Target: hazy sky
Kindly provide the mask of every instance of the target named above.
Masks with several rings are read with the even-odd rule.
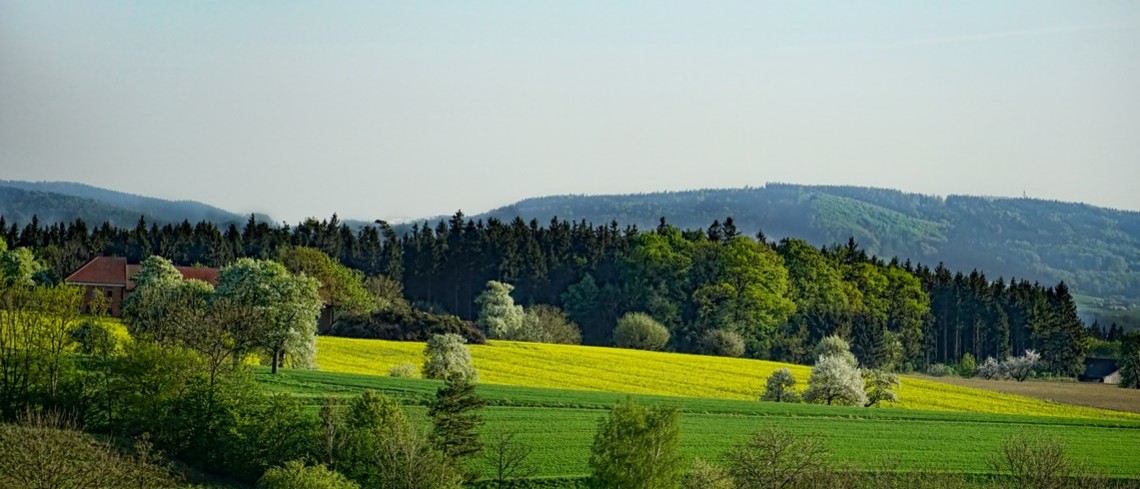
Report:
[[[260,211],[291,222],[307,216],[375,219],[479,212],[529,196],[572,193],[618,193],[757,185],[770,181],[881,186],[934,194],[1022,195],[1140,210],[1140,1],[771,2],[561,1],[100,1],[0,0],[0,178],[77,181],[145,195],[199,200],[238,212]]]

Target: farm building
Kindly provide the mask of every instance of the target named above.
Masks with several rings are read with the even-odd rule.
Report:
[[[1093,382],[1111,384],[1118,384],[1120,381],[1120,370],[1116,360],[1112,359],[1094,358],[1087,358],[1085,361],[1085,371],[1077,378],[1083,382]]]
[[[123,300],[133,292],[135,285],[133,278],[140,269],[140,265],[128,263],[126,258],[101,256],[95,258],[65,279],[67,283],[85,287],[86,291],[84,296],[85,306],[97,289],[107,296],[109,307],[109,314],[114,317],[121,317]],[[175,267],[185,279],[197,279],[216,285],[218,278],[218,268],[184,267]]]

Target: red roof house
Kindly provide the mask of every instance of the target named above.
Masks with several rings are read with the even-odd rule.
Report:
[[[121,317],[122,302],[135,288],[133,277],[139,272],[140,264],[128,264],[126,258],[101,256],[95,258],[65,279],[67,283],[86,287],[85,304],[98,289],[108,298],[110,316]],[[182,275],[184,279],[199,279],[216,286],[218,278],[218,269],[214,268],[192,267],[183,267],[175,267]]]

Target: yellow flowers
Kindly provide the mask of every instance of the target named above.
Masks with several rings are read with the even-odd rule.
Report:
[[[758,399],[763,390],[765,380],[774,370],[786,367],[796,376],[800,390],[806,387],[811,367],[757,360],[586,346],[499,341],[493,341],[486,345],[470,345],[473,361],[483,383],[494,384],[660,395],[730,399]],[[927,380],[903,377],[897,407],[912,409],[1103,419],[1140,419],[1140,415],[1069,405],[1055,404],[1032,398],[950,385]],[[324,371],[386,375],[390,368],[403,363],[422,364],[423,343],[326,337],[318,337],[318,367]]]

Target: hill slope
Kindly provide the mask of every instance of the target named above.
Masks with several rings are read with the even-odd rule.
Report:
[[[473,345],[469,347],[481,381],[488,384],[601,391],[607,392],[745,400],[758,400],[767,376],[780,367],[789,368],[805,389],[810,367],[767,361],[598,347],[499,341],[493,341],[486,345]],[[1051,403],[1031,398],[951,385],[908,377],[903,379],[898,407],[909,409],[1095,419],[1140,420],[1138,414]],[[386,375],[391,367],[404,363],[419,365],[422,361],[423,343],[329,337],[318,337],[318,365],[322,371],[380,375]]]
[[[547,222],[554,217],[565,220],[584,220],[596,223],[616,222],[650,230],[662,216],[680,228],[704,228],[716,219],[732,216],[740,232],[752,235],[761,230],[771,239],[798,237],[818,246],[844,242],[852,235],[865,249],[883,257],[897,257],[934,265],[942,261],[952,269],[968,271],[977,268],[992,277],[1014,276],[1051,284],[1063,280],[1084,295],[1134,302],[1140,297],[1140,212],[1115,210],[1080,204],[1021,198],[993,198],[952,195],[945,198],[872,188],[771,184],[758,188],[701,190],[630,195],[588,196],[555,196],[529,199],[473,217],[509,220],[519,217]]]
[[[9,222],[26,223],[35,215],[44,223],[67,222],[78,218],[90,223],[110,222],[117,227],[133,227],[141,216],[145,216],[148,222],[175,223],[185,220],[196,222],[205,220],[221,224],[244,222],[248,217],[195,201],[172,201],[115,191],[73,182],[35,182],[0,180],[0,212]],[[264,216],[260,216],[259,220],[269,220]]]

